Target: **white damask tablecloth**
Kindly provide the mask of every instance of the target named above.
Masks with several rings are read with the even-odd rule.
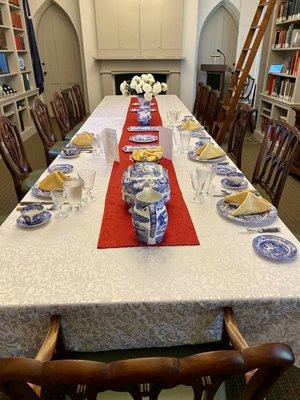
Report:
[[[94,351],[114,349],[203,343],[220,339],[222,324],[222,307],[226,305],[234,306],[238,323],[250,344],[265,342],[288,342],[299,355],[300,313],[299,309],[300,267],[299,257],[290,264],[279,265],[266,261],[255,254],[252,248],[253,235],[242,233],[246,229],[223,219],[217,215],[215,206],[218,198],[206,198],[204,205],[196,205],[191,202],[193,192],[189,182],[189,172],[195,165],[184,156],[174,156],[174,164],[180,185],[201,243],[194,247],[131,248],[97,250],[97,243],[111,166],[105,164],[104,157],[85,153],[70,162],[76,167],[93,168],[97,170],[95,189],[97,201],[77,212],[71,213],[65,221],[53,219],[48,225],[36,230],[26,231],[18,229],[15,222],[18,212],[14,211],[0,229],[0,356],[23,355],[32,356],[41,344],[51,314],[58,313],[62,316],[64,333],[70,349],[80,351]],[[129,103],[128,97],[110,96],[104,99],[81,129],[100,133],[104,127],[115,128],[120,137]],[[163,120],[168,109],[181,110],[185,115],[188,111],[176,96],[158,96],[159,109]],[[279,219],[275,225],[282,227],[281,235],[297,244],[297,240]],[[216,177],[213,183],[216,193],[220,190],[220,177]],[[59,158],[54,163],[68,162]],[[33,199],[29,193],[25,200]]]

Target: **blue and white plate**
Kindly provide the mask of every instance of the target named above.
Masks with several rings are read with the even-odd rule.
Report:
[[[205,130],[203,128],[201,129],[200,130],[191,132],[191,137],[194,138],[202,139],[207,137],[206,134]]]
[[[126,129],[130,132],[157,132],[159,131],[159,127],[157,126],[131,126]]]
[[[228,165],[220,165],[216,166],[216,171],[217,175],[220,175],[225,176],[229,173],[234,172],[236,172],[236,167],[235,167]]]
[[[239,224],[250,227],[262,227],[267,226],[273,223],[277,218],[277,210],[273,205],[271,210],[263,213],[253,214],[252,215],[234,216],[231,213],[239,207],[237,204],[231,203],[226,203],[222,198],[216,205],[218,213],[223,217]]]
[[[293,243],[288,240],[281,237],[276,236],[272,235],[262,235],[253,239],[252,245],[255,251],[261,256],[269,259],[276,262],[286,262],[293,261],[297,254],[297,248]]]
[[[132,108],[131,107],[130,112],[138,112],[139,110],[139,108]],[[152,108],[151,107],[150,112],[154,112],[158,110],[156,108]]]
[[[242,190],[247,188],[248,186],[248,182],[246,180],[238,184],[235,184],[229,181],[228,178],[224,178],[221,180],[221,184],[226,188],[232,190]]]
[[[198,149],[199,148],[203,146],[208,143],[211,143],[212,139],[209,137],[205,137],[201,138],[197,143],[196,141],[195,145]]]
[[[188,158],[193,161],[208,163],[217,163],[224,162],[226,159],[226,155],[216,158],[207,160],[203,160],[196,154],[196,150],[192,150],[188,152]]]
[[[49,166],[48,168],[48,172],[51,173],[57,171],[59,171],[63,173],[70,173],[73,169],[73,165],[69,164],[55,164],[57,165]]]
[[[149,143],[154,142],[158,140],[158,137],[153,135],[146,135],[139,134],[141,135],[134,135],[129,137],[129,140],[136,143]]]
[[[80,153],[79,151],[77,154],[71,155],[66,155],[65,153],[61,152],[60,155],[61,158],[66,159],[71,159],[79,157]]]
[[[50,221],[51,217],[51,213],[48,211],[44,211],[35,217],[34,222],[30,223],[26,222],[26,221],[22,215],[19,216],[16,221],[17,225],[22,228],[35,228],[44,225]]]
[[[36,184],[32,187],[31,192],[32,194],[37,197],[46,198],[51,198],[51,191],[44,191],[39,188],[37,184]]]
[[[140,149],[147,150],[152,149],[156,149],[159,147],[156,145],[127,145],[122,148],[122,150],[126,153],[131,153],[136,150],[142,150]]]

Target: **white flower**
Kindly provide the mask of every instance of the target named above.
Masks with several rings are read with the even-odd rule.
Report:
[[[162,92],[166,92],[168,89],[168,85],[165,83],[161,83]]]
[[[138,94],[144,93],[143,92],[143,90],[141,85],[139,83],[137,86],[136,84],[135,90],[137,93]]]
[[[136,89],[137,83],[135,80],[132,80],[130,84],[130,86],[132,89]]]
[[[154,76],[152,74],[148,74],[147,76],[149,84],[150,83],[154,83],[155,81]]]
[[[142,74],[141,76],[141,80],[142,80],[147,83],[148,83],[148,75],[146,74]]]
[[[143,90],[145,93],[149,93],[152,92],[152,87],[149,83],[145,83],[143,86]]]
[[[162,86],[161,86],[160,82],[156,82],[155,84],[154,82],[153,89],[153,94],[155,95],[159,94],[162,90]]]
[[[151,101],[151,100],[153,96],[154,95],[150,92],[146,92],[144,95],[145,100],[150,101]]]
[[[127,95],[127,97],[129,93],[128,90],[128,86],[129,86],[126,80],[122,82],[120,86],[121,93],[124,95]]]

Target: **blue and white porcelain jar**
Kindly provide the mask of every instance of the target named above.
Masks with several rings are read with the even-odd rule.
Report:
[[[150,101],[147,101],[143,96],[139,96],[138,98],[139,104],[137,116],[138,122],[141,126],[149,126],[151,122],[151,106]]]
[[[145,186],[150,186],[156,191],[162,194],[165,203],[169,201],[170,197],[170,187],[169,180],[168,171],[160,165],[156,163],[148,162],[139,162],[132,165],[123,173],[122,182],[122,197],[124,202],[130,206],[134,204],[137,194],[143,190]]]
[[[133,210],[132,221],[139,241],[148,245],[157,245],[163,240],[168,224],[168,215],[164,200],[163,199],[163,195],[149,187],[145,187],[136,197],[136,201]]]

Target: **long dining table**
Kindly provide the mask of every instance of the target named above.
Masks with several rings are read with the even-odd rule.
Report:
[[[71,175],[76,175],[76,168],[96,169],[95,193],[97,200],[84,206],[78,211],[71,212],[65,220],[54,219],[55,211],[49,224],[39,228],[30,230],[20,229],[15,223],[20,211],[14,210],[0,228],[0,357],[15,356],[33,356],[42,342],[51,314],[61,314],[66,345],[72,351],[99,351],[104,350],[172,346],[220,341],[223,322],[222,308],[229,305],[234,308],[237,321],[250,345],[266,342],[285,342],[290,344],[298,357],[300,348],[300,295],[300,264],[299,255],[293,262],[286,264],[276,264],[260,257],[253,251],[252,240],[256,235],[247,233],[245,228],[219,216],[216,209],[217,197],[207,196],[202,204],[194,204],[191,200],[194,194],[189,179],[189,171],[201,164],[190,161],[185,154],[174,154],[173,161],[178,181],[200,242],[200,246],[138,247],[110,249],[98,249],[97,245],[112,166],[106,163],[104,155],[82,152],[79,157],[68,161],[59,157],[52,163],[70,163],[75,167]],[[130,100],[123,96],[106,96],[78,132],[88,131],[98,134],[105,128],[115,129],[120,139]],[[178,97],[171,95],[157,96],[158,108],[165,126],[167,110],[177,110],[186,115],[190,113]],[[273,225],[281,228],[280,235],[292,241],[299,248],[297,240],[282,221],[278,218]],[[221,191],[220,176],[213,177],[212,189],[216,194]],[[24,200],[38,200],[32,194],[28,193]]]

